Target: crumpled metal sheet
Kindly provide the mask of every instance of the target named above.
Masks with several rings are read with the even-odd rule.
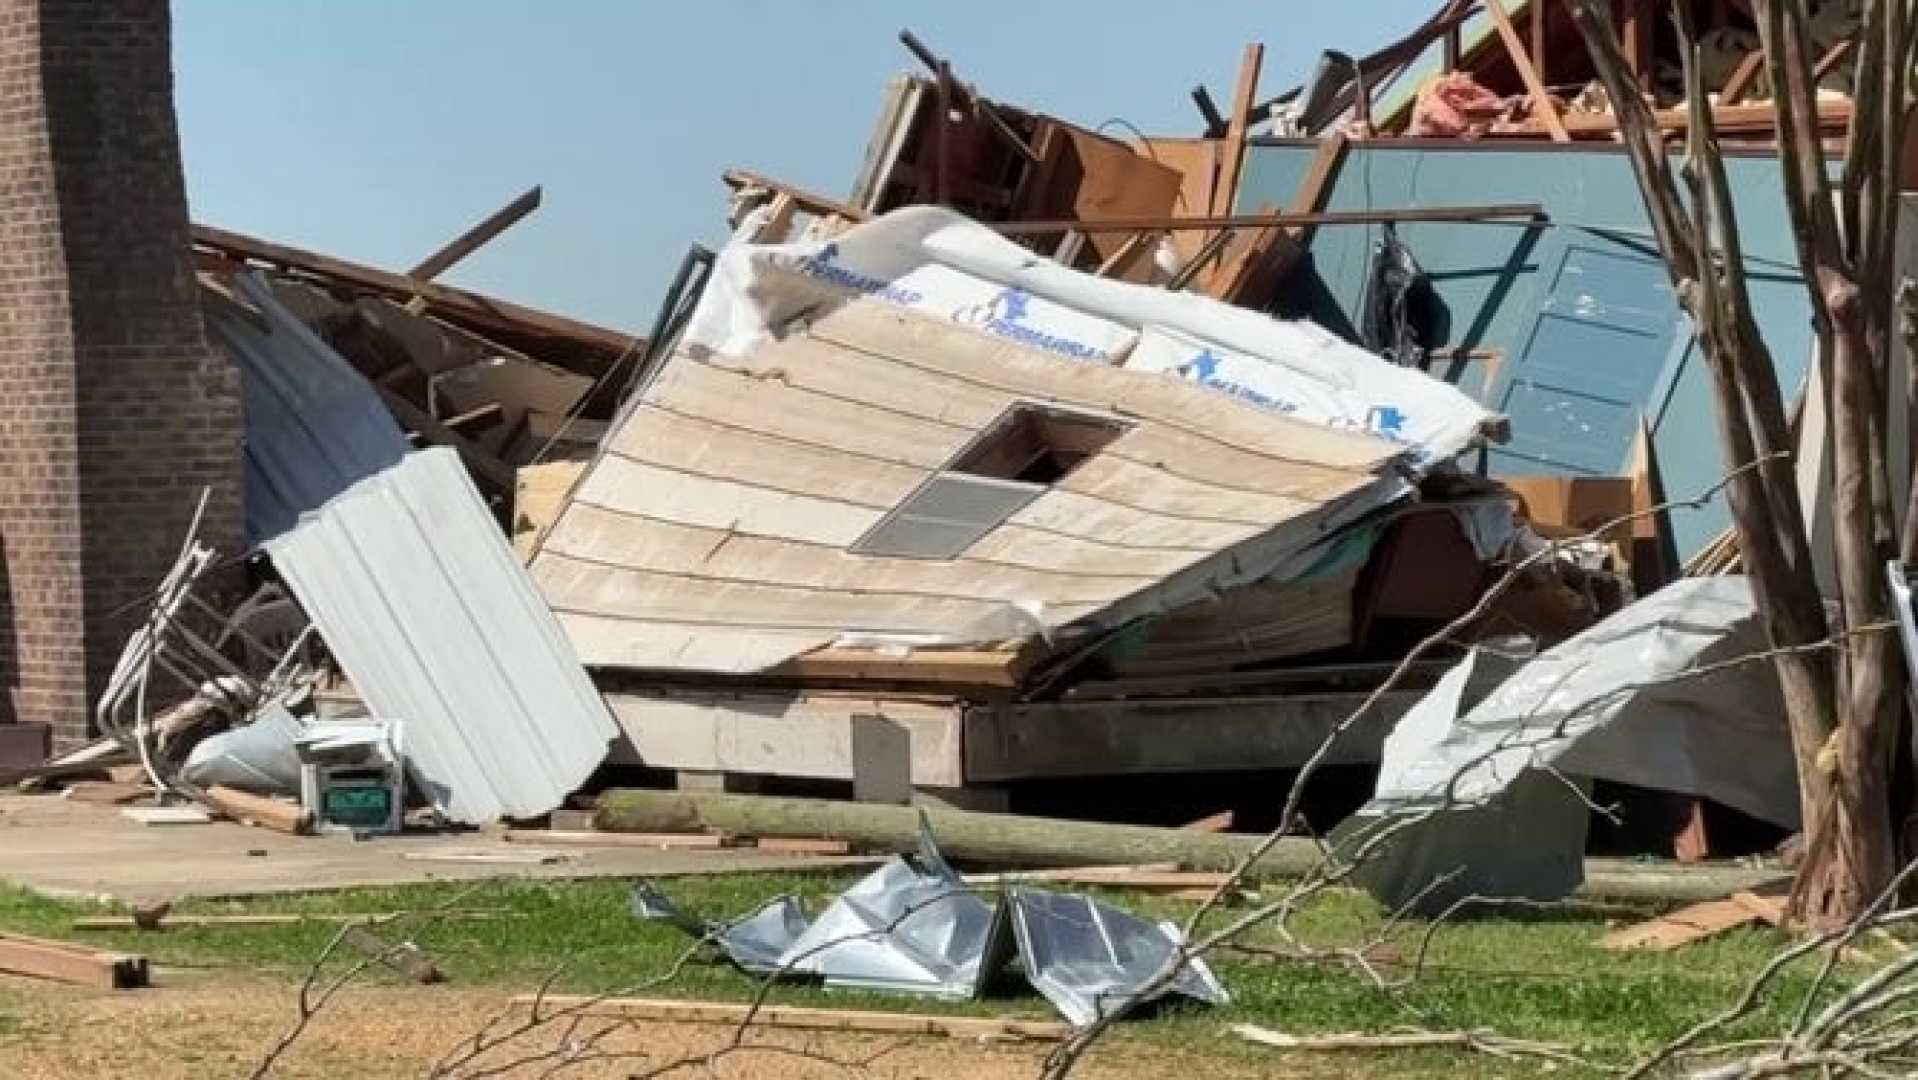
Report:
[[[181,778],[198,786],[222,785],[262,794],[299,794],[301,787],[301,764],[295,745],[307,728],[279,701],[271,701],[259,709],[248,724],[207,737],[194,745],[181,769]]]
[[[645,919],[668,922],[691,936],[711,940],[742,970],[755,975],[777,974],[782,970],[781,958],[806,929],[807,922],[801,902],[789,895],[781,895],[767,902],[753,913],[731,923],[702,920],[685,912],[649,882],[641,882],[632,892],[630,903],[634,915]]]
[[[1721,575],[1676,581],[1509,671],[1476,702],[1467,689],[1485,669],[1506,666],[1496,654],[1476,649],[1400,720],[1387,740],[1374,798],[1332,834],[1342,854],[1368,851],[1355,877],[1384,904],[1431,913],[1468,894],[1548,900],[1567,896],[1583,879],[1582,854],[1588,810],[1578,787],[1596,778],[1710,798],[1790,829],[1799,823],[1794,759],[1777,679],[1771,664],[1734,662],[1768,649],[1747,578]]]
[[[1154,924],[1084,896],[1025,887],[1007,888],[1007,904],[1026,977],[1074,1027],[1084,1027],[1117,1009],[1174,993],[1219,1006],[1229,1003],[1229,993],[1201,957],[1188,957],[1172,979],[1148,996],[1141,997],[1145,985],[1173,959],[1183,939],[1177,924],[1166,922]]]
[[[943,859],[921,814],[919,849],[912,858],[897,856],[840,895],[788,949],[782,961],[792,972],[822,975],[828,986],[913,992],[960,999],[972,998],[1014,953],[1002,907],[975,894]]]
[[[1073,1025],[1084,1026],[1122,1005],[1177,994],[1213,1004],[1227,1004],[1230,995],[1200,958],[1188,957],[1174,978],[1148,996],[1142,989],[1177,952],[1182,935],[1174,923],[1154,924],[1081,895],[1026,888],[1008,889],[1001,900],[977,896],[942,858],[922,814],[919,850],[910,857],[897,856],[841,894],[809,927],[795,898],[779,896],[748,917],[728,924],[690,916],[647,882],[635,888],[631,903],[635,916],[671,923],[689,935],[713,941],[739,968],[757,975],[816,975],[833,987],[917,993],[955,999],[972,999],[1017,956],[1029,980]]]

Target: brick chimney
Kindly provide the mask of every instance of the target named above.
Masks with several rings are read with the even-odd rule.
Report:
[[[115,618],[112,611],[150,590],[175,557],[203,487],[214,493],[201,535],[225,554],[242,550],[242,422],[238,373],[227,358],[207,345],[194,282],[181,160],[172,97],[170,14],[166,0],[0,0],[0,689],[0,723],[50,723],[58,747],[88,738],[93,703],[141,609]]]

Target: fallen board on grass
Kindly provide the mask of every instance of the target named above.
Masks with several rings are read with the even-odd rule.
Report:
[[[1608,950],[1633,950],[1668,951],[1745,925],[1765,920],[1762,912],[1752,904],[1735,897],[1693,904],[1651,919],[1612,931],[1600,940],[1601,947]]]
[[[824,838],[792,837],[758,837],[752,843],[758,851],[777,854],[833,856],[850,855],[853,849],[849,841]]]
[[[71,925],[76,931],[104,931],[210,929],[240,929],[321,923],[339,924],[353,922],[378,923],[416,915],[434,920],[477,920],[507,917],[517,914],[503,909],[493,910],[361,913],[164,914],[144,921],[136,916],[106,916],[77,918]]]
[[[1070,1035],[1070,1026],[1060,1022],[764,1005],[755,1010],[748,1004],[657,999],[522,995],[512,999],[515,1006],[538,1006],[544,1016],[563,1010],[575,1010],[579,1014],[672,1022],[740,1024],[750,1019],[752,1026],[905,1035],[934,1035],[955,1038],[1014,1038],[1062,1040]]]
[[[105,950],[12,934],[0,934],[0,972],[28,976],[66,983],[112,989],[130,989],[148,985],[148,962],[144,956]]]

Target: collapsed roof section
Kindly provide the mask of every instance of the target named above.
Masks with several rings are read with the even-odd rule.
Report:
[[[751,673],[848,638],[926,646],[1069,638],[1114,627],[1255,581],[1306,577],[1339,529],[1406,494],[1405,473],[1438,466],[1494,429],[1497,419],[1446,385],[1340,342],[1312,326],[1286,324],[1209,299],[1095,278],[1054,264],[949,211],[920,207],[895,212],[826,242],[728,247],[680,345],[623,413],[533,559],[532,571],[586,664],[637,669]]]

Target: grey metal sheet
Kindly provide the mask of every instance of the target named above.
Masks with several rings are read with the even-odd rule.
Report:
[[[1228,992],[1200,957],[1186,957],[1170,980],[1147,994],[1146,987],[1175,956],[1182,940],[1178,925],[1168,922],[1153,924],[1085,896],[1017,886],[1005,891],[1025,976],[1075,1027],[1082,1027],[1115,1010],[1175,993],[1212,1004],[1229,1004]]]
[[[381,400],[364,378],[275,298],[265,283],[249,272],[236,278],[241,296],[258,308],[258,316],[212,290],[203,290],[207,326],[214,340],[226,349],[241,371],[246,419],[246,475],[245,506],[249,539],[258,544],[293,527],[302,512],[316,508],[357,481],[398,463],[410,446]]]
[[[358,482],[267,544],[274,563],[375,715],[404,721],[408,767],[443,813],[457,822],[482,823],[502,817],[533,817],[553,809],[602,762],[617,728],[558,624],[516,558],[452,449],[435,448],[406,455],[397,465]]]

